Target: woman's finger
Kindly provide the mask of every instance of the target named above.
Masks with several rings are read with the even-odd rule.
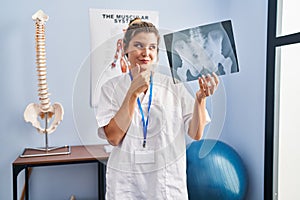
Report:
[[[131,69],[131,73],[133,77],[133,78],[137,76],[140,72],[140,65],[139,64],[135,64],[137,65]]]
[[[199,76],[198,81],[200,89],[200,90],[204,91],[204,83],[202,78],[200,77]]]

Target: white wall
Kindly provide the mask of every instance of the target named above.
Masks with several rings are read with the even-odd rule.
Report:
[[[157,0],[146,1],[129,0],[125,3],[121,1],[111,1],[97,0],[86,1],[56,0],[50,1],[12,0],[7,2],[2,1],[0,16],[0,64],[2,72],[0,74],[1,109],[0,132],[0,148],[1,152],[0,161],[0,199],[8,199],[12,197],[12,177],[11,164],[25,147],[35,147],[44,145],[44,139],[42,135],[37,134],[31,125],[24,122],[23,113],[26,106],[32,102],[37,102],[37,85],[35,68],[34,29],[34,24],[30,17],[40,8],[51,17],[46,26],[46,44],[48,71],[48,83],[52,102],[59,102],[64,106],[65,112],[64,120],[50,137],[50,145],[61,145],[68,144],[72,145],[103,142],[96,137],[96,127],[92,111],[89,107],[89,69],[85,67],[85,61],[89,54],[89,29],[88,8],[155,10],[159,11],[160,17],[160,28],[170,30],[177,30],[226,19],[232,20],[236,41],[237,51],[241,72],[222,78],[225,86],[227,99],[225,124],[220,139],[226,142],[236,149],[242,157],[246,165],[250,177],[248,199],[253,200],[263,199],[263,181],[264,129],[265,73],[267,1],[255,0],[241,1],[235,0],[217,1],[191,0],[170,2]],[[32,199],[67,199],[71,194],[75,194],[79,199],[94,199],[97,195],[97,182],[95,176],[95,166],[91,164],[73,167],[69,166],[45,168],[34,168],[30,182]],[[74,113],[73,100],[73,90],[78,90],[78,86],[82,87],[81,99],[74,99],[82,102],[82,107]],[[85,107],[88,111],[87,116],[78,115]],[[83,138],[85,134],[90,135],[88,142]],[[78,121],[83,120],[78,127]]]

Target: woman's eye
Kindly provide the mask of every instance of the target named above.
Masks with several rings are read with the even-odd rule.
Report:
[[[153,45],[149,46],[149,49],[152,50],[156,50],[157,46],[156,48],[156,45]]]
[[[138,43],[134,45],[136,47],[140,49],[144,48],[143,47],[143,45]]]

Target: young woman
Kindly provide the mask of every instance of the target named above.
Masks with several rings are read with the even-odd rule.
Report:
[[[130,23],[123,40],[125,56],[128,60],[129,73],[111,79],[102,85],[96,118],[99,126],[98,132],[101,137],[107,139],[109,143],[115,146],[111,153],[107,164],[106,185],[106,199],[128,199],[132,200],[151,199],[188,199],[186,180],[185,134],[198,141],[201,137],[205,126],[210,120],[206,107],[206,97],[213,94],[217,87],[219,81],[216,75],[199,78],[199,89],[193,98],[182,84],[174,84],[171,77],[152,72],[158,61],[159,33],[155,26],[151,23],[135,19]]]

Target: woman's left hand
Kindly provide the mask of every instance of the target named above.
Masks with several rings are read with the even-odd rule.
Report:
[[[196,96],[199,103],[205,98],[211,95],[215,92],[217,88],[219,83],[219,79],[217,75],[213,72],[212,75],[208,74],[205,76],[199,77],[198,80],[200,89],[196,92]]]

